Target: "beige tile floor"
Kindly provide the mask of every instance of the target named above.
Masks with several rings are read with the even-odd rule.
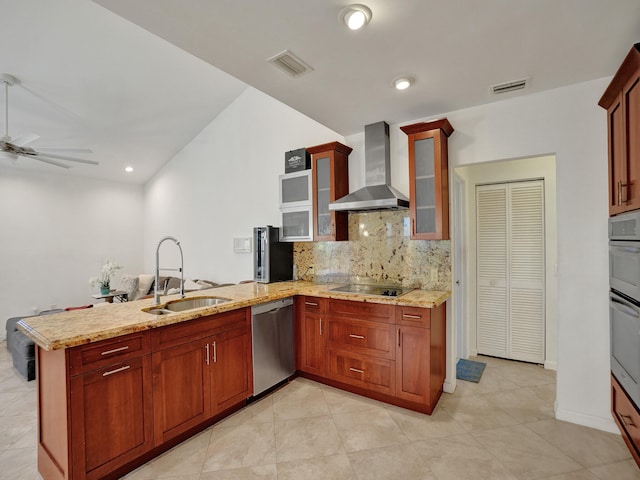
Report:
[[[444,480],[509,480],[532,479],[559,480],[613,480],[640,479],[640,473],[619,436],[553,419],[555,393],[555,373],[536,366],[485,357],[481,357],[488,365],[480,383],[459,382],[455,395],[444,394],[432,416],[426,416],[350,394],[300,378],[267,397],[252,404],[127,475],[128,480],[171,479],[176,480]],[[35,384],[26,382],[13,370],[4,342],[0,346],[0,479],[22,480],[41,479],[36,470],[36,449]]]

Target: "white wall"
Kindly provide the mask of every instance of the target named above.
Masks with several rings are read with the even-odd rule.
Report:
[[[556,157],[557,202],[558,302],[558,362],[556,414],[557,418],[616,432],[610,414],[609,381],[608,278],[607,227],[607,157],[606,112],[596,105],[610,79],[601,79],[568,87],[450,113],[448,117],[456,131],[450,139],[449,152],[450,167],[554,153]]]
[[[342,136],[253,88],[248,89],[172,159],[147,185],[145,191],[145,268],[150,273],[154,271],[156,245],[163,236],[172,235],[180,241],[184,252],[185,278],[202,278],[220,282],[236,282],[253,278],[252,254],[233,252],[233,237],[251,237],[254,225],[281,225],[279,210],[278,175],[284,174],[284,153],[289,150],[334,141],[345,142]],[[176,248],[167,243],[161,247],[160,266],[171,267],[177,264]]]
[[[143,188],[138,186],[8,168],[3,168],[0,174],[0,273],[0,338],[5,336],[5,320],[12,316],[31,315],[41,310],[83,305],[96,302],[90,295],[97,292],[97,287],[89,287],[88,278],[100,275],[102,265],[107,257],[117,261],[125,267],[115,279],[116,285],[121,273],[138,273],[142,267],[142,222]]]

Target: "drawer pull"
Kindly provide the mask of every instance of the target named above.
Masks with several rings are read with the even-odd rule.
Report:
[[[403,314],[403,317],[414,319],[421,319],[422,317],[421,315],[407,314]]]
[[[126,365],[126,366],[121,367],[114,370],[105,372],[103,373],[103,377],[104,377],[117,373],[124,371],[130,368],[130,365]]]
[[[622,414],[623,413],[619,413],[619,415],[623,421],[624,425],[627,426],[631,426],[635,427],[635,424],[634,424],[631,416]]]
[[[364,339],[365,337],[361,335],[351,334],[348,336],[351,338]]]
[[[313,302],[305,301],[305,305],[310,306],[316,306],[317,308],[318,304],[318,303]]]
[[[351,367],[350,366],[349,370],[357,373],[364,373],[364,371],[363,370]]]
[[[129,346],[130,345],[125,346],[102,352],[101,351],[101,355],[107,355],[122,351],[126,350],[130,347]]]

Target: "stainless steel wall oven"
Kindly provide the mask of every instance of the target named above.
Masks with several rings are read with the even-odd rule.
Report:
[[[610,333],[611,367],[612,373],[636,405],[640,407],[640,211],[634,211],[609,218],[609,267],[610,289]]]

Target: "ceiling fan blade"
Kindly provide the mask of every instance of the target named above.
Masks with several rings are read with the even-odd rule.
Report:
[[[58,147],[50,147],[36,146],[38,151],[64,152],[85,153],[93,153],[92,149],[84,148],[80,148]]]
[[[57,162],[56,161],[43,158],[36,156],[31,155],[26,158],[32,158],[39,161],[65,169],[69,169],[70,167],[61,163]]]
[[[89,165],[99,165],[99,162],[97,161],[82,159],[60,155],[41,152],[37,152],[29,155],[38,158],[44,157],[52,159],[56,159],[73,162],[81,163]]]
[[[11,141],[12,144],[22,147],[40,138],[40,136],[36,134],[30,133],[21,136]]]

